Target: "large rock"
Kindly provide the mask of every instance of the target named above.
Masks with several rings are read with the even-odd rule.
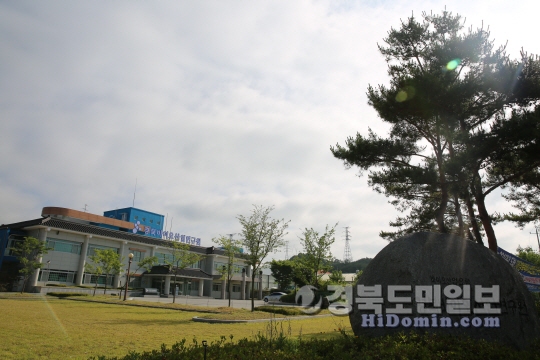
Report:
[[[452,235],[423,232],[404,237],[389,244],[371,261],[354,287],[354,303],[350,318],[355,335],[365,335],[380,336],[403,331],[425,331],[446,334],[462,334],[477,338],[501,342],[521,349],[540,336],[540,324],[533,299],[518,273],[498,255],[486,248],[475,243]],[[436,293],[441,294],[439,303]]]

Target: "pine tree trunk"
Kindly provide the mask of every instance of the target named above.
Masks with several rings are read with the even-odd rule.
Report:
[[[474,187],[475,192],[474,194],[477,205],[478,210],[480,219],[482,223],[488,242],[489,249],[497,253],[497,241],[490,217],[487,211],[485,204],[485,198],[482,192],[482,187],[478,185]],[[480,181],[478,175],[476,178],[478,183]]]
[[[470,193],[467,191],[465,194],[465,200],[472,229],[473,229],[474,238],[476,242],[482,245],[484,245],[482,238],[476,218],[474,211],[473,205],[470,197]]]
[[[457,194],[454,194],[454,203],[456,215],[458,222],[458,232],[460,237],[465,238],[464,226],[463,217],[461,211],[459,200]]]
[[[448,199],[449,199],[447,186],[446,183],[441,183],[441,198],[439,207],[436,211],[436,221],[438,226],[439,232],[444,233],[448,233],[448,230],[444,222],[444,218],[447,207]]]

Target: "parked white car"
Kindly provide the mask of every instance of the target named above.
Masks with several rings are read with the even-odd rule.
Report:
[[[286,293],[282,292],[274,292],[268,295],[263,298],[264,302],[267,303],[270,301],[280,301],[280,298],[284,295],[286,295]]]

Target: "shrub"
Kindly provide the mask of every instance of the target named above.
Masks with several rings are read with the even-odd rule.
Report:
[[[132,352],[119,359],[128,360],[143,360],[202,359],[206,354],[208,359],[269,359],[292,360],[308,359],[313,360],[338,358],[343,360],[352,359],[501,359],[510,360],[515,359],[524,360],[537,358],[535,347],[525,351],[516,351],[508,347],[495,343],[463,337],[410,333],[377,338],[359,337],[348,336],[345,332],[339,330],[341,336],[323,340],[319,339],[300,340],[292,339],[283,330],[271,335],[258,333],[253,340],[242,339],[235,343],[230,335],[230,341],[223,335],[220,340],[209,343],[207,347],[202,346],[195,338],[191,344],[186,344],[186,338],[168,348],[164,343],[160,349],[141,353]],[[99,356],[99,360],[118,359]]]
[[[89,295],[85,293],[81,293],[63,292],[48,292],[47,295],[53,296],[61,298],[66,297],[83,296],[87,296]]]
[[[293,291],[293,293],[285,295],[283,295],[280,299],[281,302],[290,303],[295,303],[295,297],[296,295]]]
[[[67,285],[65,284],[59,284],[49,283],[44,286],[49,287],[67,287]]]
[[[305,315],[302,311],[301,309],[293,307],[270,306],[267,305],[263,306],[259,306],[254,310],[277,314],[293,316],[300,315]]]

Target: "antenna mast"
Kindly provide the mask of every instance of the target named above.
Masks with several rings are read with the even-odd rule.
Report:
[[[137,181],[137,177],[136,180],[135,187],[134,191],[133,204],[132,206],[134,207],[136,193]]]
[[[538,231],[538,229],[539,228],[535,227],[535,233],[529,233],[532,234],[536,234],[537,239],[539,248],[539,252],[540,250],[540,239]]]
[[[352,256],[350,246],[349,227],[345,227],[345,243],[344,258],[344,262],[347,263],[352,262]]]

